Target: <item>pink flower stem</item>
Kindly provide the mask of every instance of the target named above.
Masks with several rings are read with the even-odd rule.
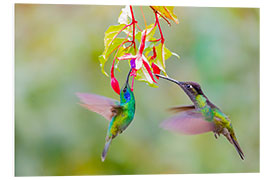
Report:
[[[136,22],[137,29],[138,28],[142,33],[142,30]]]
[[[157,42],[161,40],[161,38],[154,40],[147,40],[150,42]]]
[[[132,23],[130,24],[133,24],[133,38],[132,43],[134,46],[134,51],[136,54],[136,50],[135,35],[135,24],[137,24],[137,21],[135,19],[132,7],[131,5],[130,8],[132,19]]]
[[[167,25],[171,25],[171,23],[166,19],[168,18],[166,18],[156,10],[151,6],[149,7],[155,12],[153,13],[158,14],[169,24]]]
[[[156,22],[158,26],[160,33],[161,38],[161,42],[163,45],[165,40],[160,26],[160,24],[158,19],[158,15],[157,17],[158,14],[157,11],[154,11],[155,13]]]
[[[134,82],[135,76],[134,74],[132,81],[131,91],[133,91],[134,87],[133,89],[134,85]]]

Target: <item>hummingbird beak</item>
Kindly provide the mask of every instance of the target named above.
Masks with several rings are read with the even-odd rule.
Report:
[[[183,83],[169,77],[164,76],[159,74],[154,74],[157,76],[164,79],[168,80],[177,84],[181,86],[182,83],[183,85]]]
[[[185,83],[184,82],[178,81],[169,77],[168,77],[158,74],[155,75],[157,76],[164,79],[168,80],[175,83],[181,87],[183,89],[185,89],[185,85],[184,87]]]
[[[129,81],[130,74],[132,70],[132,68],[131,68],[127,76],[126,83],[125,82],[125,87],[128,85]]]

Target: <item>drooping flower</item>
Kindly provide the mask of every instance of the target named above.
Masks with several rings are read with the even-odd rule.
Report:
[[[153,54],[150,58],[151,63],[152,61],[151,66],[153,70],[153,73],[156,74],[160,74],[161,70],[160,69],[153,61],[155,58],[156,60],[157,55],[155,46],[153,46]],[[160,79],[158,78],[160,77],[156,76],[157,79]]]
[[[113,89],[116,93],[120,95],[120,89],[118,80],[115,78],[114,73],[114,61],[111,68],[111,85]]]
[[[139,47],[139,50],[137,54],[135,55],[131,55],[133,54],[128,53],[122,56],[117,58],[119,60],[130,60],[130,64],[132,69],[131,75],[129,76],[133,76],[132,86],[131,88],[133,91],[133,87],[134,79],[136,76],[136,72],[144,66],[151,78],[153,82],[157,83],[154,78],[153,74],[150,67],[149,63],[147,59],[143,54],[144,48],[145,48],[146,34],[146,30],[144,30],[142,34],[141,43]],[[156,57],[156,54],[155,55]]]
[[[119,84],[116,78],[114,77],[112,77],[111,80],[111,85],[113,89],[116,93],[120,95],[120,89]]]

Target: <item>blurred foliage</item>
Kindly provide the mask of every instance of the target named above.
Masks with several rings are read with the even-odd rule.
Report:
[[[209,8],[175,7],[174,11],[179,19],[179,24],[170,27],[162,20],[161,24],[167,45],[174,52],[180,54],[181,58],[167,62],[167,73],[172,77],[179,80],[190,80],[199,82],[208,98],[223,110],[231,119],[241,146],[247,158],[242,162],[233,146],[223,136],[216,140],[212,133],[190,136],[186,136],[169,132],[159,128],[159,123],[171,115],[166,110],[170,106],[190,104],[190,100],[176,85],[159,79],[159,88],[151,88],[140,82],[135,82],[136,112],[134,120],[125,132],[114,140],[107,157],[106,161],[102,164],[100,157],[104,144],[108,123],[103,117],[84,109],[77,104],[78,100],[74,92],[90,92],[117,99],[119,99],[110,87],[110,79],[103,75],[100,70],[98,56],[102,53],[104,33],[109,25],[117,24],[116,20],[122,7],[118,6],[53,5],[43,5],[15,4],[15,172],[15,176],[52,175],[95,175],[118,174],[155,174],[178,173],[210,173],[259,172],[259,9],[247,8]],[[148,7],[142,7],[148,21],[153,21],[154,17]],[[121,86],[124,81],[126,72],[121,73],[115,72]],[[122,63],[122,69],[127,69],[128,64]],[[134,13],[140,12],[137,6]]]

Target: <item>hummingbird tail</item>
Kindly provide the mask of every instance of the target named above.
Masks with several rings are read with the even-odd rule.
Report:
[[[112,141],[112,138],[108,138],[110,139],[106,141],[102,154],[101,159],[103,163],[105,159],[110,145]]]
[[[230,137],[232,141],[232,143],[240,156],[242,160],[244,160],[244,156],[245,157],[243,152],[241,148],[240,147],[239,143],[237,141],[236,137],[234,135],[230,134]]]

